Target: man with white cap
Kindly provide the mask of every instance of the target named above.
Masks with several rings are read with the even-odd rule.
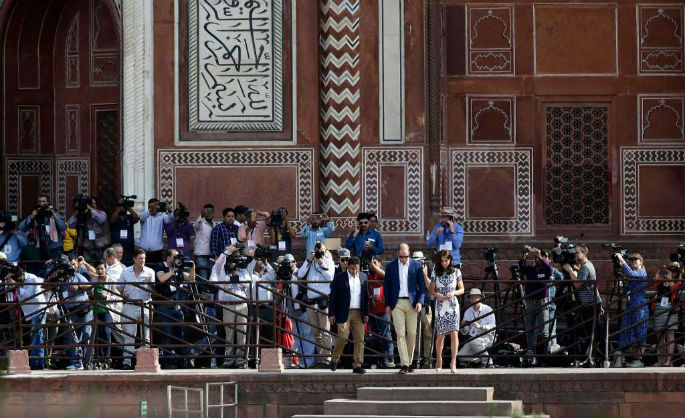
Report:
[[[460,249],[462,245],[464,234],[464,230],[462,226],[455,221],[456,213],[453,208],[447,207],[442,209],[440,216],[440,222],[434,226],[427,238],[427,243],[429,247],[433,248],[437,251],[448,250],[452,256],[454,266],[459,269],[461,268]]]
[[[433,329],[432,323],[433,317],[434,298],[427,292],[424,306],[419,315],[421,331],[421,338],[417,338],[414,353],[413,365],[416,369],[420,367],[426,369],[432,368]],[[430,285],[430,278],[432,266],[429,266],[422,251],[416,251],[412,253],[412,258],[422,263],[424,278],[427,289]],[[421,353],[418,348],[422,346]]]
[[[487,350],[494,342],[496,324],[494,313],[491,307],[480,302],[483,296],[479,288],[472,288],[469,294],[469,302],[471,305],[466,311],[463,317],[461,325],[461,334],[469,334],[469,338],[459,351],[458,355],[462,358],[478,355],[481,358],[466,358],[465,361],[474,361],[479,362],[481,367],[494,367]]]

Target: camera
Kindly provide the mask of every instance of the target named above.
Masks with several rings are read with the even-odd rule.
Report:
[[[193,263],[190,259],[186,258],[185,254],[179,253],[173,259],[172,264],[175,268],[179,269],[183,268],[190,267],[194,264]]]
[[[163,201],[158,201],[157,203],[158,211],[161,212],[167,212],[167,202]]]
[[[676,262],[680,263],[681,267],[685,260],[685,242],[681,242],[676,252],[670,254],[670,261],[672,262]]]
[[[190,212],[187,208],[182,202],[178,201],[177,214],[178,218],[187,218],[190,216]]]
[[[272,255],[271,250],[271,249],[260,244],[258,244],[255,249],[254,254],[254,258],[263,260],[264,259],[270,259]],[[244,247],[244,242],[243,244],[243,249]]]
[[[232,253],[226,257],[226,260],[224,266],[225,271],[227,276],[233,268],[238,269],[245,269],[252,260],[252,257],[247,256],[237,253]]]
[[[59,257],[51,260],[47,262],[46,266],[47,276],[57,273],[54,280],[58,282],[65,282],[72,277],[75,276],[76,272],[70,261],[68,256],[64,255]]]
[[[569,265],[574,265],[576,262],[576,256],[575,247],[573,244],[569,244],[565,249],[558,253],[553,253],[553,262],[562,265],[568,264]]]
[[[137,197],[137,195],[125,195],[121,194],[120,196],[123,200],[123,201],[120,206],[127,208],[131,208],[133,207],[135,203],[134,201]]]
[[[79,210],[79,213],[83,213],[87,211],[89,206],[92,201],[92,196],[85,194],[77,194],[72,198],[72,202],[75,210]]]
[[[496,258],[496,255],[498,251],[498,248],[494,247],[486,247],[484,251],[484,260],[490,263],[494,263]]]
[[[568,238],[563,236],[556,236],[554,239],[554,240],[556,243],[560,243],[564,244],[568,243]]]
[[[18,267],[10,263],[6,260],[0,260],[0,282],[5,282],[8,275],[16,276],[18,272]]]
[[[14,216],[8,213],[0,213],[0,224],[3,224],[2,228],[2,232],[12,232],[16,229],[17,225],[16,220],[17,222],[17,220],[16,216]]]
[[[276,228],[281,226],[283,222],[284,216],[284,212],[283,208],[278,208],[270,213],[270,221],[269,226],[273,228]]]
[[[53,215],[54,210],[53,206],[49,204],[44,204],[46,205],[37,205],[34,209],[37,213],[36,215],[36,219],[45,220]]]
[[[277,280],[282,281],[287,281],[291,280],[293,272],[292,267],[293,262],[286,259],[284,259],[277,265],[276,274]]]
[[[602,244],[602,246],[607,248],[611,248],[612,252],[611,257],[612,262],[616,265],[620,265],[620,262],[616,254],[620,254],[624,259],[628,259],[633,257],[633,254],[628,252],[623,248],[619,246],[612,242]]]

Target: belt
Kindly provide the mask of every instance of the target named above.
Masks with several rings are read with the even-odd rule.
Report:
[[[400,297],[397,299],[411,299],[408,297]]]

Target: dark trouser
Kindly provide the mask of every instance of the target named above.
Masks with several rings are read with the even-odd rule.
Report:
[[[369,317],[370,326],[373,333],[377,334],[381,337],[373,336],[374,346],[385,356],[380,360],[385,363],[394,363],[393,358],[394,345],[392,341],[391,324],[389,315],[385,312],[375,314]]]
[[[161,325],[159,328],[159,343],[161,356],[167,358],[176,354],[185,355],[187,350],[185,348],[175,349],[166,346],[170,344],[184,344],[184,331],[182,326],[176,325]],[[183,322],[184,318],[183,313],[179,305],[159,305],[156,307],[155,322],[162,323]]]
[[[32,325],[30,332],[31,344],[32,347],[43,345],[45,342],[43,325],[45,325],[45,313],[41,313],[33,316],[33,317],[26,321]],[[45,348],[35,348],[29,350],[29,354],[30,358],[29,362],[31,367],[37,367],[41,368],[45,366]]]
[[[101,312],[97,313],[97,318],[99,322],[105,323],[98,326],[97,340],[96,343],[104,343],[109,344],[104,348],[103,355],[106,359],[110,357],[111,349],[110,345],[112,340],[112,327],[114,327],[112,317],[109,311],[105,312]]]
[[[68,320],[71,324],[71,328],[68,324],[66,330],[66,345],[86,345],[90,344],[91,330],[91,325],[82,325],[93,321],[93,312],[89,309],[82,309],[69,314]],[[66,353],[69,358],[70,365],[77,365],[82,364],[82,359],[90,360],[91,347],[87,347],[84,352],[81,347],[68,348]],[[76,341],[73,335],[76,334]],[[73,332],[71,332],[73,327]]]
[[[592,358],[593,351],[593,347],[601,337],[600,333],[595,332],[593,337],[593,331],[598,328],[601,308],[601,304],[588,303],[590,304],[584,304],[579,310],[579,322],[583,324],[580,328],[579,350],[578,354],[582,355],[586,355],[588,359]]]
[[[210,277],[211,273],[211,269],[214,263],[210,255],[196,255],[195,257],[196,271],[196,275],[203,279],[208,281]]]
[[[264,324],[260,325],[259,331],[260,333],[260,339],[259,344],[269,346],[273,346],[274,342],[273,335],[273,330],[274,314],[273,309],[271,305],[261,305],[259,308],[259,318],[260,322],[264,322]]]

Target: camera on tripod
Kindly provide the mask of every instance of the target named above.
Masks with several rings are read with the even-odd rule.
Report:
[[[125,195],[121,194],[120,196],[123,200],[123,202],[119,205],[125,208],[132,208],[136,202],[133,200],[137,199],[137,195]]]
[[[288,258],[289,257],[284,257],[281,262],[277,264],[276,270],[276,274],[277,280],[282,281],[287,281],[291,280],[293,272],[292,265],[293,267],[294,259]]]
[[[54,212],[54,207],[50,204],[45,204],[43,205],[37,205],[34,209],[36,212],[36,218],[38,221],[38,223],[46,223],[48,218],[50,218]]]
[[[74,209],[79,211],[79,213],[83,213],[87,211],[89,206],[92,201],[92,196],[85,194],[76,194],[72,199]]]
[[[267,260],[271,258],[272,257],[272,253],[270,248],[262,245],[261,244],[257,244],[257,245],[254,252],[254,258],[256,259],[263,260]]]
[[[607,248],[611,248],[612,252],[611,257],[612,262],[616,265],[620,265],[620,262],[616,254],[618,254],[625,259],[633,258],[633,254],[628,252],[623,248],[619,246],[612,242],[602,244],[603,247]]]
[[[494,247],[486,247],[484,251],[484,260],[490,263],[495,263],[496,255],[498,251],[498,248]]]
[[[17,222],[17,217],[8,213],[0,213],[0,219],[1,229],[3,233],[12,232],[16,229],[17,225],[16,220]]]
[[[673,262],[677,262],[682,266],[685,261],[685,242],[681,242],[676,252],[670,254],[670,261]]]
[[[0,260],[0,283],[4,283],[9,275],[16,277],[18,271],[18,267],[3,259],[4,260]]]
[[[49,261],[46,266],[47,276],[55,275],[53,280],[61,283],[65,282],[76,274],[76,271],[73,266],[68,256],[64,255]]]
[[[190,268],[193,264],[192,260],[189,259],[185,254],[179,253],[173,258],[172,265],[177,269]]]

